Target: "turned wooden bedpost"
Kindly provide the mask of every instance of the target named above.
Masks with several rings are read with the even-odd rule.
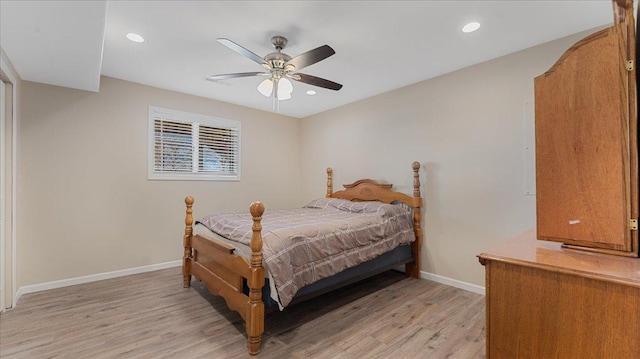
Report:
[[[249,288],[249,320],[246,321],[246,328],[248,337],[249,354],[254,355],[260,353],[261,337],[264,330],[264,304],[262,300],[262,291],[265,281],[264,269],[262,265],[263,258],[262,251],[263,243],[261,233],[262,228],[261,221],[264,210],[264,205],[260,202],[253,202],[250,207],[250,212],[253,218],[252,235],[250,244],[251,250],[250,265],[251,277],[246,281]]]
[[[183,239],[184,252],[183,257],[183,266],[182,270],[183,278],[183,287],[186,288],[190,287],[191,279],[191,273],[190,266],[191,260],[193,256],[191,244],[191,239],[193,231],[192,224],[193,224],[192,207],[194,202],[194,198],[190,196],[185,198],[186,209],[185,224],[185,231]]]
[[[330,198],[331,197],[333,193],[332,188],[333,188],[332,181],[332,168],[330,167],[328,167],[326,171],[327,173],[327,189],[326,198]]]
[[[414,230],[416,239],[412,245],[412,252],[416,261],[406,264],[405,271],[408,277],[420,278],[420,263],[422,240],[421,218],[420,211],[421,204],[420,181],[419,175],[420,163],[416,161],[412,163],[413,173],[413,185],[414,189],[413,196],[413,202]]]

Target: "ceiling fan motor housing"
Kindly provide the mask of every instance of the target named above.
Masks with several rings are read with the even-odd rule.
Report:
[[[272,68],[277,69],[283,69],[286,62],[287,62],[292,59],[289,55],[279,52],[276,52],[266,55],[264,59],[270,64]]]
[[[288,41],[287,39],[281,36],[274,36],[271,41],[275,48],[277,52],[268,53],[263,59],[268,62],[272,69],[284,69],[285,63],[293,58],[287,54],[280,52],[286,45]]]

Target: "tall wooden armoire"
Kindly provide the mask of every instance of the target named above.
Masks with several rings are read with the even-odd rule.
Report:
[[[636,41],[633,17],[633,1],[628,0],[613,1],[615,22],[613,26],[594,33],[572,46],[549,71],[535,79],[536,171],[537,231],[538,239],[562,242],[571,247],[620,255],[638,257],[638,177],[636,67],[635,59]]]
[[[536,171],[537,228],[479,255],[480,262],[486,267],[486,352],[489,359],[548,358],[613,359],[640,358],[640,260],[638,256],[638,177],[636,67],[636,43],[632,0],[613,0],[614,25],[590,35],[572,46],[550,70],[535,79]]]

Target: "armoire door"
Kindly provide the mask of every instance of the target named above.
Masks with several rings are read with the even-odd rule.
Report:
[[[571,47],[549,71],[535,79],[536,169],[537,230],[538,239],[556,241],[587,249],[638,257],[638,231],[634,229],[638,205],[636,84],[635,75],[635,38],[633,26],[632,1],[628,1],[631,9],[611,27],[592,34]]]

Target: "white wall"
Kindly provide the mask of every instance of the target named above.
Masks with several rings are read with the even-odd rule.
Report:
[[[424,242],[422,253],[422,271],[478,285],[484,285],[484,272],[475,255],[535,226],[535,196],[524,196],[524,103],[533,101],[533,78],[547,71],[567,48],[588,33],[583,33],[529,49],[306,118],[302,121],[303,197],[313,197],[323,194],[318,190],[324,180],[322,170],[328,166],[334,167],[335,191],[340,185],[365,176],[395,184],[399,190],[411,193],[411,162],[422,162],[422,192],[426,202],[423,214]]]
[[[18,197],[20,201],[18,216],[18,286],[24,286],[173,261],[181,259],[184,228],[184,197],[192,194],[195,198],[194,213],[195,217],[211,212],[247,210],[253,200],[262,200],[268,208],[300,206],[300,191],[299,120],[288,117],[110,78],[103,76],[99,94],[24,81],[21,89],[22,109],[19,145]],[[183,181],[147,181],[147,138],[148,110],[150,105],[182,111],[238,120],[242,122],[242,180],[238,182]]]

